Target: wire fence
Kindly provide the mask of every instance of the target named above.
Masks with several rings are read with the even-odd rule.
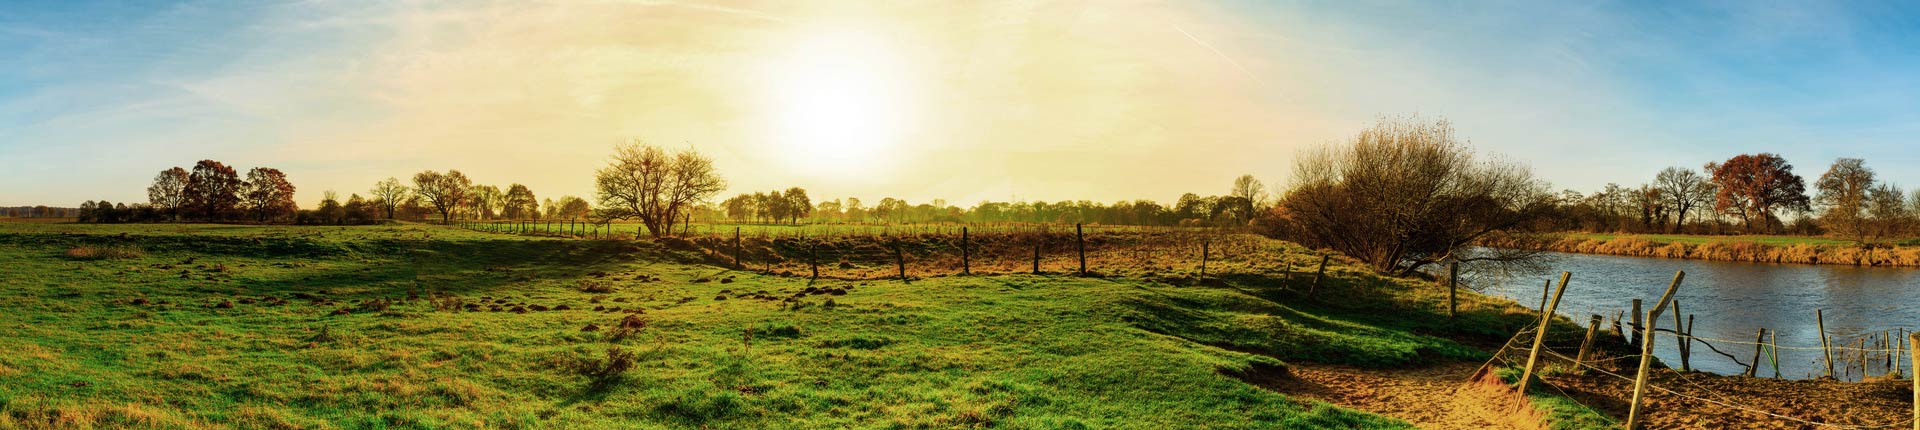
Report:
[[[1245,273],[1267,274],[1319,270],[1304,260],[1289,259],[1281,245],[1235,229],[1161,226],[1073,225],[1030,223],[978,224],[871,225],[859,224],[786,225],[682,225],[668,241],[683,241],[713,259],[737,268],[784,275],[850,280],[909,279],[961,274],[1082,273],[1092,276],[1125,274],[1189,277],[1209,277]],[[456,226],[482,232],[598,240],[631,240],[648,236],[646,227],[636,224],[597,224],[563,220],[455,222]]]

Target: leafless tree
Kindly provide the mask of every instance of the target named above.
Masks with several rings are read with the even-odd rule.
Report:
[[[148,188],[149,202],[154,208],[170,215],[171,219],[178,221],[182,207],[186,201],[185,189],[190,175],[184,168],[174,167],[156,174],[153,185]]]
[[[692,151],[670,153],[657,147],[636,141],[617,147],[611,163],[596,173],[596,196],[601,208],[596,215],[603,221],[617,219],[638,219],[647,227],[651,235],[657,238],[670,233],[677,216],[686,208],[713,195],[725,187],[725,182],[714,170],[711,160]]]
[[[1872,229],[1869,225],[1873,221],[1866,217],[1868,195],[1875,182],[1875,172],[1864,165],[1864,160],[1856,158],[1839,158],[1815,183],[1817,191],[1814,202],[1823,212],[1820,219],[1832,231],[1863,242]]]
[[[445,174],[429,170],[418,173],[413,178],[416,195],[426,200],[434,210],[442,215],[444,222],[450,220],[454,211],[458,210],[468,199],[468,192],[471,187],[471,181],[462,173],[456,170],[450,170]]]
[[[370,190],[370,194],[384,211],[388,219],[394,218],[397,207],[408,199],[411,189],[403,184],[395,178],[391,177],[383,181],[379,182]]]
[[[1523,232],[1552,209],[1553,194],[1523,166],[1508,162],[1476,162],[1466,143],[1457,139],[1448,121],[1405,118],[1384,118],[1343,145],[1324,146],[1304,154],[1294,166],[1294,182],[1273,214],[1281,219],[1279,234],[1311,246],[1330,248],[1366,262],[1377,272],[1404,276],[1445,261],[1526,264],[1538,255],[1527,251],[1475,252],[1477,241],[1493,235]]]
[[[1711,204],[1717,191],[1712,183],[1704,176],[1693,170],[1680,167],[1670,167],[1663,170],[1656,176],[1655,185],[1659,189],[1673,219],[1672,231],[1678,232],[1682,227],[1689,213],[1696,208]]]

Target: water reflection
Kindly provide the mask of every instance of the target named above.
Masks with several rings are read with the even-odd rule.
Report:
[[[1915,318],[1920,317],[1920,269],[1739,263],[1556,253],[1552,274],[1514,278],[1487,289],[1487,293],[1510,298],[1531,307],[1542,299],[1541,282],[1563,270],[1575,274],[1557,312],[1584,323],[1590,313],[1606,316],[1609,329],[1615,316],[1630,310],[1630,301],[1638,297],[1650,309],[1678,269],[1688,273],[1676,296],[1682,312],[1694,315],[1694,333],[1698,337],[1752,342],[1759,328],[1775,331],[1781,350],[1780,361],[1782,377],[1800,379],[1825,373],[1815,321],[1815,309],[1824,309],[1826,328],[1835,345],[1853,345],[1869,334],[1878,337],[1885,330],[1916,327]],[[1741,374],[1745,367],[1702,346],[1695,346],[1692,361],[1694,368],[1721,374]],[[1662,336],[1656,346],[1656,357],[1678,366],[1677,342],[1670,336]],[[1744,362],[1750,361],[1754,350],[1751,345],[1716,342],[1714,346]],[[1673,328],[1672,315],[1662,315],[1659,327]],[[1838,375],[1846,379],[1859,379],[1857,367],[1850,375]],[[1769,377],[1772,368],[1763,364],[1760,375]],[[1883,372],[1879,364],[1871,364],[1872,375]]]

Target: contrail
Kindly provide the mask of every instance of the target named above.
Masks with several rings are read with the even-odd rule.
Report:
[[[1257,82],[1262,86],[1267,86],[1266,82],[1234,59],[1218,49],[1188,32],[1176,24],[1170,25],[1195,43],[1211,51],[1221,58],[1233,65],[1249,78]]]

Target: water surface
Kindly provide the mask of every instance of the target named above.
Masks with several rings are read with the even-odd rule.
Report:
[[[1640,298],[1648,311],[1669,283],[1675,271],[1684,270],[1687,276],[1676,294],[1683,313],[1694,315],[1694,333],[1697,337],[1752,342],[1761,327],[1777,333],[1782,377],[1797,379],[1822,376],[1826,369],[1816,328],[1815,308],[1824,310],[1826,331],[1836,345],[1850,345],[1870,334],[1878,337],[1883,330],[1920,327],[1920,268],[1882,268],[1824,265],[1787,265],[1553,253],[1552,274],[1501,281],[1483,292],[1510,298],[1530,307],[1537,306],[1543,296],[1542,283],[1566,270],[1574,274],[1557,312],[1585,324],[1591,314],[1605,315],[1607,329],[1619,312],[1630,312],[1630,300]],[[1693,368],[1721,374],[1742,374],[1747,368],[1698,344],[1692,356]],[[1678,368],[1679,363],[1676,339],[1669,335],[1656,342],[1656,356]],[[1744,362],[1752,360],[1754,346],[1715,342],[1715,346]],[[1859,379],[1857,357],[1850,375],[1836,364],[1837,378]],[[1661,315],[1659,328],[1673,328],[1672,315]],[[1869,366],[1874,376],[1883,372],[1880,357]],[[1772,365],[1762,365],[1760,376],[1772,376]]]

